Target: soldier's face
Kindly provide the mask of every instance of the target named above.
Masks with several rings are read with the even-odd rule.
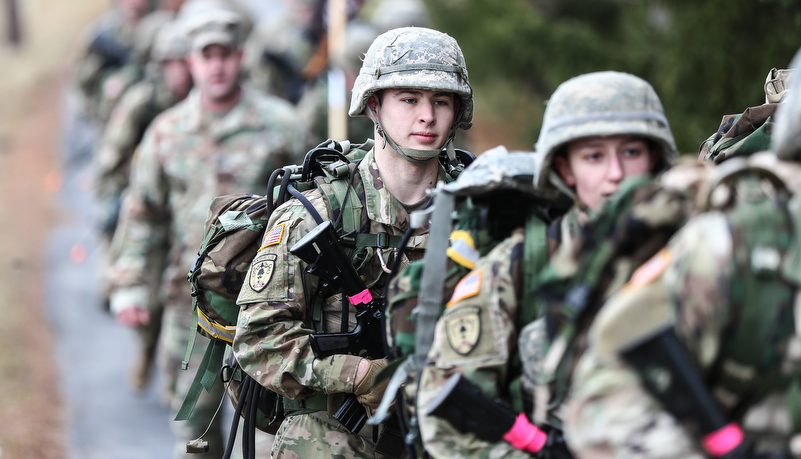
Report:
[[[216,101],[223,101],[237,94],[239,70],[242,58],[242,50],[238,48],[212,44],[199,51],[193,51],[189,56],[188,61],[194,83],[204,97]]]
[[[162,68],[165,84],[177,99],[183,99],[188,93],[192,86],[192,78],[185,60],[180,59],[170,59],[162,63]]]
[[[382,100],[379,104],[378,96],[374,95],[367,101],[386,132],[399,145],[406,148],[427,149],[441,148],[446,141],[457,110],[454,93],[415,89],[398,89],[393,88],[384,90]]]
[[[575,189],[578,199],[591,210],[598,210],[611,195],[618,191],[621,182],[628,177],[651,173],[658,160],[658,153],[650,149],[648,143],[640,138],[628,136],[614,136],[610,137],[592,137],[571,142],[567,145],[565,157],[557,156],[554,160],[554,164],[565,183]]]

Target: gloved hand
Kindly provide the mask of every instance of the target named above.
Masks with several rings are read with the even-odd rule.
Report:
[[[357,401],[371,411],[374,411],[380,403],[389,380],[387,379],[376,386],[372,388],[375,377],[380,370],[385,367],[388,363],[387,359],[371,360],[364,359],[360,364],[356,375],[362,374],[362,370],[366,367],[362,377],[357,379],[355,383],[353,392],[357,397]]]

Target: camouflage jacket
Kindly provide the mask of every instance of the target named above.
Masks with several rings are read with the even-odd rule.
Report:
[[[307,292],[317,292],[319,281],[316,277],[302,275],[306,264],[288,253],[288,249],[317,225],[302,203],[294,198],[277,209],[270,218],[263,245],[253,262],[238,299],[241,308],[233,345],[235,355],[242,368],[263,386],[281,395],[294,399],[304,399],[321,394],[352,393],[357,366],[363,358],[350,355],[336,355],[320,360],[315,358],[308,337],[314,331],[311,324],[313,312]],[[352,192],[363,204],[361,215],[362,234],[385,232],[391,235],[402,235],[410,225],[409,214],[402,204],[390,194],[384,186],[372,150],[364,158],[356,169]],[[353,262],[357,270],[374,296],[382,298],[386,276],[373,249],[369,247],[366,254]],[[321,309],[324,332],[340,332],[343,307],[341,294],[327,295]],[[426,229],[419,229],[404,251],[405,263],[422,257],[427,238]],[[332,220],[330,206],[319,189],[308,191],[306,195],[324,219]],[[355,326],[355,308],[350,304],[347,316],[349,331]],[[391,263],[393,248],[382,249],[384,259]],[[440,167],[438,180],[446,180],[445,171]]]
[[[707,457],[692,429],[680,423],[642,386],[640,375],[617,355],[628,336],[636,337],[659,319],[671,325],[704,382],[712,385],[710,392],[728,421],[738,421],[748,437],[755,441],[759,452],[780,451],[790,445],[799,427],[797,415],[798,397],[787,378],[798,377],[801,359],[799,330],[792,331],[798,312],[798,267],[798,240],[782,255],[773,252],[770,263],[763,260],[771,245],[754,246],[749,250],[747,232],[725,212],[712,210],[695,216],[673,236],[666,248],[637,270],[621,290],[608,299],[588,333],[589,346],[577,364],[569,397],[565,406],[564,428],[566,440],[579,457],[684,458]],[[733,348],[759,349],[752,353],[773,362],[755,369],[731,358]],[[776,207],[771,212],[782,214],[773,193],[757,192],[741,185],[738,191],[747,196],[749,204],[767,201]],[[780,170],[786,174],[785,180],[798,193],[799,164],[781,163]],[[779,233],[775,218],[755,215],[751,229]],[[726,387],[728,373],[738,375],[737,384],[751,390],[745,398]],[[799,218],[798,195],[789,205],[790,217],[797,225]],[[746,308],[745,295],[754,295],[756,307]],[[758,275],[746,275],[747,270],[754,270]],[[792,284],[796,292],[793,307]],[[778,240],[789,243],[784,235]],[[751,283],[757,277],[760,284]]]
[[[293,108],[285,101],[244,89],[240,102],[225,114],[214,114],[202,109],[199,92],[193,91],[185,100],[158,116],[148,129],[132,165],[131,182],[124,199],[119,225],[111,248],[119,255],[114,264],[112,307],[116,304],[144,305],[146,260],[148,253],[160,249],[167,258],[162,283],[164,305],[192,308],[186,274],[194,259],[203,237],[203,229],[210,201],[215,196],[243,192],[264,194],[270,173],[277,167],[298,161],[305,150],[306,130],[296,120]]]
[[[437,323],[435,335],[426,365],[423,369],[418,393],[417,408],[424,447],[435,458],[475,457],[487,458],[502,457],[518,458],[533,457],[528,453],[517,449],[504,441],[491,444],[472,435],[459,433],[448,422],[432,416],[425,416],[426,407],[455,372],[459,372],[481,388],[486,395],[492,398],[509,398],[509,383],[516,377],[513,360],[517,353],[518,319],[523,293],[522,259],[525,230],[521,228],[479,260],[475,268],[456,285],[446,310]],[[559,241],[549,240],[551,247],[570,243],[578,227],[578,212],[574,206],[548,233],[560,233]]]
[[[115,225],[120,198],[123,191],[128,185],[131,161],[147,127],[159,113],[174,105],[177,101],[161,78],[153,77],[140,82],[129,89],[115,108],[105,128],[100,146],[93,159],[94,165],[95,195],[101,205],[98,221],[102,222],[104,227]]]
[[[77,51],[77,57],[74,67],[74,77],[77,88],[82,97],[85,111],[91,117],[100,118],[102,109],[107,116],[110,109],[101,107],[104,96],[104,87],[107,79],[130,63],[134,46],[135,33],[134,28],[126,24],[117,9],[112,9],[97,21],[88,32],[82,48]],[[118,96],[120,92],[115,90],[116,83],[112,83],[108,89]]]

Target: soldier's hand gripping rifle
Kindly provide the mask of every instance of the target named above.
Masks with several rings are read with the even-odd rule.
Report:
[[[353,331],[338,333],[315,333],[310,336],[312,348],[316,357],[320,359],[337,354],[350,354],[372,359],[385,358],[385,348],[382,327],[383,305],[381,301],[374,299],[341,247],[339,239],[330,222],[326,221],[320,224],[288,250],[307,264],[306,272],[319,277],[325,282],[334,287],[340,287],[343,293],[357,309],[356,326]],[[367,420],[366,410],[356,399],[355,394],[348,394],[345,401],[334,414],[334,418],[352,433],[358,432]]]
[[[477,386],[466,379],[459,372],[450,377],[439,393],[432,401],[427,410],[426,415],[439,417],[448,421],[455,428],[463,433],[472,433],[482,440],[494,443],[505,440],[518,449],[537,454],[538,458],[557,459],[571,459],[573,456],[567,448],[560,430],[546,425],[544,430],[531,423],[523,413],[518,413],[508,405],[499,400],[494,400],[486,396]]]

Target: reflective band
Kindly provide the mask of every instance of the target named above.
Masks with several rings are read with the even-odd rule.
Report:
[[[236,327],[235,325],[227,326],[222,326],[206,315],[203,311],[198,308],[197,310],[198,314],[198,325],[207,333],[212,337],[232,344],[235,333]]]
[[[368,289],[366,289],[361,292],[353,296],[349,297],[350,302],[354,305],[361,304],[367,304],[373,300],[372,296]]]
[[[704,436],[702,443],[705,450],[713,456],[718,457],[725,455],[734,449],[742,443],[744,435],[739,426],[735,423],[731,423],[718,430]]]
[[[564,126],[571,126],[600,121],[654,121],[668,127],[668,123],[664,114],[654,111],[632,111],[630,112],[611,112],[577,116],[566,116],[554,118],[543,124],[541,132],[546,132],[553,129]]]
[[[535,453],[539,452],[547,441],[547,434],[535,425],[529,422],[524,413],[520,413],[517,417],[511,429],[503,435],[504,439],[517,449]]]

